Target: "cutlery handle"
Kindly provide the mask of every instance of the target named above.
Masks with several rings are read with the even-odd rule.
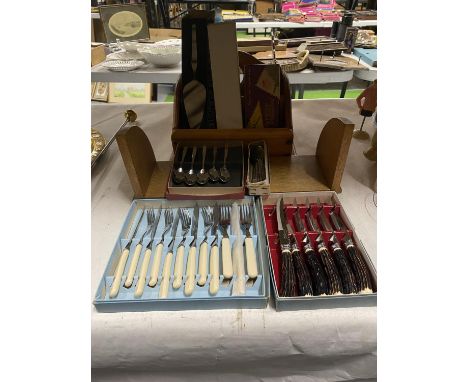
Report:
[[[152,266],[150,272],[150,280],[148,284],[151,288],[152,287],[156,286],[158,279],[160,265],[162,254],[163,248],[163,244],[161,243],[157,245],[156,250],[155,256],[153,260]]]
[[[143,293],[146,280],[147,271],[148,269],[152,251],[151,248],[147,248],[144,254],[144,258],[141,266],[138,280],[136,289],[134,295],[136,297],[141,297]]]
[[[211,278],[210,282],[209,291],[211,295],[216,295],[219,289],[219,250],[217,245],[211,248],[210,259],[210,270]]]
[[[175,263],[174,271],[174,275],[173,288],[176,289],[180,288],[180,287],[182,283],[183,263],[184,253],[185,249],[184,245],[180,245],[177,249]]]
[[[253,240],[251,237],[249,237],[245,239],[246,254],[247,266],[247,273],[250,279],[254,279],[258,276],[257,263]]]
[[[232,258],[231,251],[231,247],[229,238],[223,238],[222,241],[222,258],[223,274],[224,278],[229,279],[231,279],[233,275]]]
[[[193,292],[195,285],[195,271],[196,253],[197,249],[196,246],[191,246],[189,252],[187,266],[186,271],[187,277],[185,285],[185,291],[184,291],[186,296],[191,296]]]
[[[164,263],[161,285],[159,295],[160,298],[167,298],[168,294],[169,285],[170,279],[170,271],[172,263],[173,253],[174,252],[169,252],[166,256]]]
[[[198,269],[199,269],[198,273],[200,274],[200,277],[198,281],[198,285],[203,286],[205,285],[207,277],[207,268],[208,248],[208,244],[207,242],[203,242],[200,247],[199,258],[199,265]]]
[[[132,259],[130,266],[129,272],[127,276],[124,286],[128,288],[131,287],[138,263],[140,254],[142,249],[142,244],[139,243],[136,247]]]
[[[126,248],[122,253],[120,257],[116,271],[114,277],[110,292],[110,298],[115,298],[118,294],[120,287],[121,282],[126,263],[129,255],[129,249]]]

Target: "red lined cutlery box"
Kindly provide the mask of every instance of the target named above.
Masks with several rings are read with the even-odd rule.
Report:
[[[360,306],[375,306],[377,301],[377,277],[376,270],[367,252],[357,234],[336,193],[332,191],[320,191],[321,192],[274,193],[262,199],[262,208],[264,217],[266,237],[270,267],[270,272],[272,284],[272,296],[274,298],[277,311]],[[310,205],[312,213],[322,229],[321,233],[330,253],[332,253],[329,242],[330,237],[335,234],[342,247],[343,237],[347,234],[351,237],[356,248],[359,252],[367,267],[373,290],[368,293],[303,296],[298,295],[294,297],[280,297],[281,283],[281,251],[278,236],[278,229],[276,203],[281,196],[284,201],[286,219],[294,232],[301,255],[305,258],[302,241],[303,235],[296,226],[293,215],[296,210],[295,202],[297,202],[302,223],[307,229],[310,240],[316,253],[318,232],[311,231],[306,222],[305,213]],[[331,231],[323,228],[317,215],[320,207],[323,206],[324,214],[331,227],[334,227],[328,215],[335,204],[335,214],[338,214],[347,229]],[[316,201],[319,197],[321,205]],[[306,204],[307,200],[310,204]]]

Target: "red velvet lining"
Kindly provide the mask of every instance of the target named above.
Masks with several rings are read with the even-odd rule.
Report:
[[[277,289],[280,290],[281,282],[280,278],[281,262],[281,252],[278,237],[278,227],[276,210],[271,214],[276,207],[272,205],[264,205],[264,215],[270,249],[270,254],[273,267],[274,279]],[[304,256],[301,239],[302,240],[303,236],[302,232],[297,232],[297,228],[295,225],[293,215],[296,209],[293,205],[285,205],[287,221],[295,232],[296,239],[302,254]],[[309,237],[315,250],[317,250],[315,241],[319,234],[315,232],[310,231],[304,216],[308,208],[304,205],[298,205],[300,214],[302,221],[308,232]],[[348,229],[344,231],[335,231],[336,236],[340,243],[347,232],[353,238],[353,232]],[[325,218],[329,221],[331,228],[333,226],[329,217],[329,213],[334,206],[325,204],[323,206]],[[317,215],[320,207],[318,204],[312,204],[312,214],[316,219],[320,226],[320,221]],[[322,236],[327,245],[332,233],[330,231],[322,231]],[[341,206],[337,205],[334,212],[341,217]]]

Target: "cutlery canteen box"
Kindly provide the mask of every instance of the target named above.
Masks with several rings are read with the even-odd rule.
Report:
[[[95,294],[94,305],[99,312],[201,310],[213,309],[266,308],[269,297],[270,279],[264,228],[263,218],[261,214],[260,201],[250,197],[238,200],[225,200],[216,202],[230,205],[235,202],[240,205],[248,204],[252,207],[253,219],[250,228],[256,255],[258,275],[254,280],[248,278],[246,266],[243,278],[238,279],[236,268],[231,281],[223,280],[221,243],[222,235],[218,229],[218,239],[220,276],[219,291],[213,297],[209,292],[209,285],[212,276],[209,272],[210,260],[210,246],[214,238],[212,232],[208,232],[208,277],[204,286],[197,285],[199,279],[198,266],[200,247],[204,237],[204,226],[202,206],[214,206],[214,201],[196,201],[200,209],[196,239],[195,287],[191,296],[184,295],[184,286],[186,279],[186,269],[190,244],[193,238],[190,229],[186,237],[183,259],[183,274],[181,287],[175,290],[172,285],[177,248],[182,239],[182,229],[179,221],[174,244],[174,254],[172,259],[168,294],[167,298],[159,298],[159,294],[164,263],[172,236],[172,226],[165,236],[162,254],[160,261],[158,281],[155,287],[149,287],[150,270],[155,257],[156,247],[160,241],[165,223],[164,214],[161,214],[157,227],[143,293],[140,298],[134,296],[146,246],[151,239],[147,236],[142,242],[143,247],[132,284],[128,289],[124,285],[136,247],[142,234],[147,228],[146,217],[142,219],[135,238],[131,241],[130,250],[121,281],[118,295],[111,299],[109,294],[120,257],[129,240],[144,208],[154,208],[156,214],[158,208],[171,208],[175,214],[178,208],[188,208],[192,217],[194,204],[194,200],[169,201],[165,199],[135,199],[132,203]],[[245,283],[245,293],[239,295],[235,293],[234,285],[241,280]],[[228,229],[232,248],[235,238],[229,224]],[[240,238],[244,243],[245,235],[242,225]]]
[[[358,236],[346,212],[337,195],[334,191],[321,191],[319,192],[303,192],[273,193],[261,199],[261,209],[263,210],[266,236],[265,240],[268,251],[272,289],[272,294],[277,311],[298,310],[368,306],[377,306],[377,277],[376,270],[366,250]],[[309,296],[280,297],[281,275],[281,251],[277,232],[276,203],[281,196],[284,201],[287,221],[294,229],[294,233],[302,256],[304,253],[301,242],[303,235],[296,226],[293,217],[295,209],[293,204],[296,200],[304,227],[307,227],[304,216],[306,209],[306,200],[312,203],[312,212],[315,217],[318,210],[314,205],[319,197],[326,215],[335,203],[340,216],[347,229],[342,231],[334,231],[340,243],[346,232],[352,237],[355,246],[362,256],[369,272],[373,289],[371,293],[359,294],[348,294]],[[332,232],[321,231],[324,241],[328,242]],[[319,233],[314,233],[308,229],[309,236],[313,243],[317,237]],[[312,244],[317,254],[316,242]]]

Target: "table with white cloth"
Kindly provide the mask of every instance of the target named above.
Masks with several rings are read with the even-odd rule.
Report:
[[[362,307],[276,312],[272,303],[265,309],[161,311],[113,313],[98,313],[91,302],[133,198],[132,188],[116,143],[114,143],[92,171],[92,295],[90,300],[92,323],[92,357],[93,379],[99,381],[156,381],[261,381],[366,381],[376,379],[376,307]],[[342,193],[338,196],[373,262],[377,267],[376,238],[376,196],[373,190],[376,179],[376,164],[365,159],[362,153],[370,146],[370,140],[364,142],[353,139],[342,181]],[[169,160],[172,154],[171,135],[173,106],[170,102],[146,105],[92,105],[92,126],[102,132],[106,138],[110,138],[123,122],[125,110],[131,108],[137,113],[139,126],[146,132],[153,146],[157,160]],[[359,127],[362,120],[354,100],[347,99],[319,100],[292,100],[295,150],[297,154],[314,154],[319,134],[328,119],[341,116],[350,119]],[[369,117],[363,127],[372,135],[375,130]]]

